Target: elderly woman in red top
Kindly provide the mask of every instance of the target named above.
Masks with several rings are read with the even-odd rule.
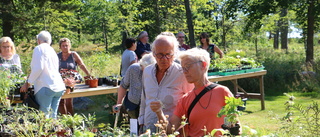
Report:
[[[182,51],[179,56],[183,70],[184,75],[189,83],[193,83],[195,87],[192,91],[185,95],[180,99],[172,117],[169,119],[167,131],[168,133],[172,133],[172,126],[174,126],[177,131],[181,125],[182,117],[187,117],[189,124],[183,127],[185,132],[179,134],[183,136],[183,135],[195,137],[203,136],[208,134],[214,129],[219,129],[224,122],[224,117],[219,118],[217,115],[222,107],[225,106],[225,97],[232,97],[233,95],[227,87],[210,82],[207,77],[207,72],[210,64],[210,60],[209,53],[205,50],[197,48],[193,48],[186,51]],[[150,106],[153,111],[157,114],[159,120],[166,121],[166,118],[163,113],[161,109],[161,102],[157,101],[153,101]],[[204,89],[209,87],[210,84],[214,87],[210,89],[196,102],[193,108],[189,113],[188,110],[196,96],[200,94]],[[205,132],[201,129],[207,128]],[[218,135],[219,133],[215,134]]]

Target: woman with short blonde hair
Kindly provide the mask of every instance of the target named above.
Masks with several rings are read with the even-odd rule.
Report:
[[[1,66],[6,68],[10,68],[11,72],[17,72],[19,69],[21,72],[21,64],[19,55],[17,54],[16,53],[15,47],[13,42],[11,38],[9,37],[2,37],[0,40],[0,62]],[[18,67],[12,67],[13,65]]]

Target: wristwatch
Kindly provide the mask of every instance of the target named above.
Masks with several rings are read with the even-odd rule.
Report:
[[[66,86],[66,89],[70,89],[70,92],[73,92],[74,88],[75,87]]]

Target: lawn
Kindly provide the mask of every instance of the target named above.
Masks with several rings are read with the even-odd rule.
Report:
[[[285,103],[290,99],[286,96],[285,95],[281,96],[266,96],[265,99],[266,110],[261,110],[260,100],[254,99],[248,99],[246,109],[242,114],[242,116],[240,116],[240,120],[242,125],[246,125],[258,131],[259,135],[270,135],[271,133],[275,133],[282,125],[280,119],[286,115],[286,108]],[[301,105],[306,106],[313,103],[311,102],[314,101],[320,102],[320,98],[315,98],[308,96],[310,94],[293,93],[289,95],[294,95],[296,99],[294,100],[295,104],[303,104]]]

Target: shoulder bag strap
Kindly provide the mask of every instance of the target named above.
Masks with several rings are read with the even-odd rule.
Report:
[[[214,83],[212,84],[211,84],[203,89],[200,93],[201,94],[198,94],[191,104],[188,109],[187,117],[189,120],[189,116],[191,112],[195,105],[204,94],[213,89],[217,86],[219,85]]]

